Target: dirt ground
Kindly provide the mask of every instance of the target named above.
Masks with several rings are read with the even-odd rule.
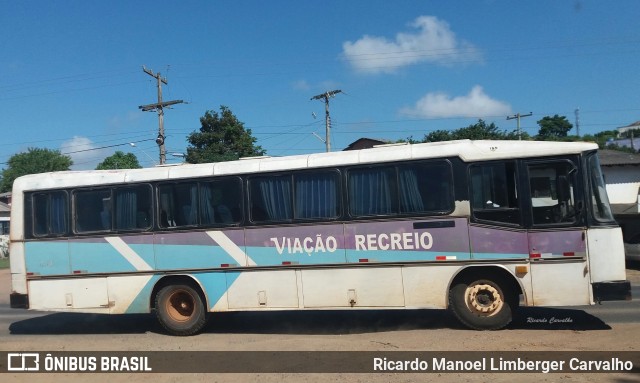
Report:
[[[452,318],[442,313],[438,322],[415,320],[404,312],[378,322],[374,319],[328,314],[312,320],[321,322],[325,319],[333,323],[303,323],[310,320],[309,315],[293,313],[254,318],[244,315],[228,316],[220,327],[193,337],[173,337],[164,334],[153,325],[149,325],[147,317],[92,321],[91,316],[81,322],[54,326],[50,324],[59,314],[53,314],[35,319],[12,319],[7,329],[0,329],[0,350],[14,352],[37,351],[281,351],[550,351],[640,351],[640,323],[605,324],[592,327],[547,328],[540,326],[529,328],[525,326],[494,332],[481,332],[468,330],[446,323]],[[584,382],[616,382],[621,383],[640,382],[640,373],[630,374],[561,373],[551,374],[534,373],[504,374],[481,373],[375,374],[81,374],[4,374],[0,379],[4,382],[49,382],[53,381],[76,382],[172,382],[283,382],[413,382],[434,381],[457,382]],[[7,270],[0,270],[0,303],[8,304],[10,277]],[[628,270],[628,279],[640,283],[640,270]],[[344,325],[333,322],[346,321]]]

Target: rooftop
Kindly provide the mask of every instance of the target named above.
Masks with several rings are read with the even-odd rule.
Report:
[[[599,155],[601,166],[611,166],[634,165],[640,165],[640,154],[636,154],[619,151],[615,150],[610,150],[604,149],[599,151]]]

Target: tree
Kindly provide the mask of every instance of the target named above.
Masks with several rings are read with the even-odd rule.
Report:
[[[200,118],[201,126],[200,131],[191,133],[187,138],[190,145],[187,149],[186,161],[190,163],[197,163],[216,162],[236,160],[242,157],[260,156],[265,154],[265,150],[260,147],[255,145],[257,139],[252,136],[250,129],[245,129],[243,123],[239,121],[229,108],[225,106],[220,106],[220,114],[216,111],[206,111],[204,116]]]
[[[52,150],[44,148],[29,148],[26,152],[15,154],[7,162],[8,167],[2,170],[1,175],[0,192],[7,192],[11,190],[14,180],[19,177],[24,175],[48,172],[68,170],[73,163],[69,156],[61,154],[59,150]]]
[[[137,158],[133,153],[128,153],[126,154],[121,151],[116,151],[113,155],[106,158],[102,162],[97,165],[96,170],[119,169],[137,169],[141,168]]]
[[[540,127],[538,134],[538,139],[547,140],[552,140],[560,138],[566,137],[569,131],[572,129],[573,125],[567,120],[566,116],[560,116],[556,114],[552,117],[546,116],[537,122]]]
[[[477,123],[468,126],[463,128],[456,129],[452,131],[442,130],[437,130],[425,135],[423,142],[434,142],[465,139],[479,140],[483,139],[498,140],[514,140],[518,139],[518,133],[502,131],[493,123],[488,124],[480,118]],[[527,139],[529,135],[523,134],[523,139]]]

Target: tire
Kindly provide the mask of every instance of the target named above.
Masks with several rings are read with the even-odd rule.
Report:
[[[176,285],[169,285],[160,289],[155,299],[156,315],[161,325],[171,334],[181,336],[187,336],[196,334],[203,329],[207,321],[207,313],[201,296],[197,290],[190,286],[185,284],[178,284]]]
[[[514,294],[505,289],[508,284],[497,278],[487,278],[481,279],[475,278],[472,278],[456,282],[451,288],[449,294],[449,306],[460,322],[471,329],[480,330],[497,330],[505,327],[513,320],[513,312],[517,305]]]

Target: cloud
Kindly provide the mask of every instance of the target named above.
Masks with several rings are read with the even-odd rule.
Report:
[[[434,16],[421,16],[408,25],[419,30],[413,33],[396,33],[395,41],[391,41],[384,37],[378,37],[366,35],[354,42],[348,41],[343,43],[343,55],[356,70],[363,73],[392,73],[405,66],[426,62],[435,64],[448,65],[458,62],[480,61],[481,56],[478,50],[471,44],[462,40],[458,40],[447,22],[441,20]]]
[[[73,138],[62,143],[60,149],[61,153],[69,155],[73,161],[72,170],[84,170],[95,169],[98,163],[102,162],[107,157],[113,154],[114,150],[111,148],[97,148],[92,141],[88,138],[80,136],[74,136]]]
[[[414,107],[406,107],[401,109],[400,113],[404,115],[427,118],[460,117],[484,117],[511,114],[511,106],[505,102],[493,99],[485,93],[481,86],[475,85],[468,94],[463,96],[451,97],[445,93],[441,92],[437,92],[429,93],[417,101]]]
[[[311,87],[309,83],[305,80],[298,80],[292,83],[292,85],[293,89],[296,90],[307,91],[311,89]]]

